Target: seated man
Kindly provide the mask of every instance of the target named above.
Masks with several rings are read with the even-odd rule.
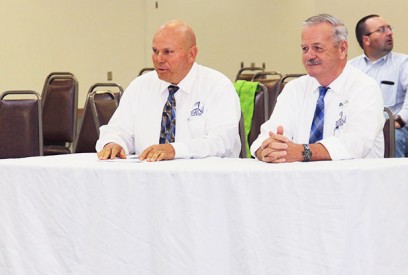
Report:
[[[384,157],[384,145],[383,128],[385,120],[383,113],[383,103],[380,89],[374,80],[358,70],[347,64],[347,30],[342,21],[326,13],[308,18],[304,23],[301,39],[302,58],[304,66],[308,74],[292,81],[287,84],[279,97],[272,115],[261,127],[261,133],[251,146],[251,153],[258,159],[265,162],[277,163],[301,161],[334,160],[373,157]]]
[[[211,156],[226,157],[238,157],[240,152],[240,141],[238,127],[241,113],[238,96],[232,83],[226,76],[212,69],[199,65],[195,61],[197,54],[197,49],[195,35],[191,28],[181,21],[173,20],[159,28],[153,37],[152,55],[155,71],[144,74],[136,78],[125,91],[118,108],[107,125],[100,127],[100,137],[96,145],[99,159],[126,158],[126,154],[137,154],[141,160],[153,161],[168,160],[176,158],[202,158]]]
[[[395,157],[401,157],[408,156],[408,120],[408,99],[407,95],[408,85],[408,55],[400,53],[392,52],[393,46],[393,32],[391,26],[381,17],[377,15],[368,15],[359,20],[356,26],[356,36],[360,46],[365,53],[350,60],[349,63],[375,79],[381,88],[385,106],[389,107],[395,118]]]

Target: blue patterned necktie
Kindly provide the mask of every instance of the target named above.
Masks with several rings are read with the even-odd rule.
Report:
[[[317,101],[316,106],[315,112],[311,128],[309,143],[310,144],[315,143],[323,139],[324,121],[324,98],[329,87],[325,87],[321,86],[319,88],[319,97]]]
[[[179,87],[171,84],[168,88],[169,93],[168,98],[163,108],[162,118],[161,125],[161,130],[159,143],[161,144],[170,143],[175,141],[176,111],[176,102],[174,94],[178,91]]]

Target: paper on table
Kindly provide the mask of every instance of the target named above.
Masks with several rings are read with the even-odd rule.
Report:
[[[102,161],[119,162],[144,162],[144,160],[139,160],[139,155],[128,155],[127,154],[126,159],[122,159],[117,157],[113,159],[104,160]]]

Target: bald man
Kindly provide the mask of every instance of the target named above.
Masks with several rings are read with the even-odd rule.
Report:
[[[130,154],[137,154],[141,160],[151,161],[170,160],[177,158],[203,158],[212,156],[223,157],[238,157],[241,149],[238,127],[241,112],[238,97],[232,82],[223,74],[207,67],[195,63],[198,51],[194,32],[186,23],[178,20],[172,20],[159,28],[154,36],[152,46],[152,58],[155,70],[140,76],[133,80],[125,91],[118,108],[108,124],[100,128],[100,137],[96,145],[97,154],[99,159],[104,160],[116,158],[125,158]],[[164,108],[169,106],[170,97],[173,116],[170,120],[174,129],[171,134],[163,125]]]

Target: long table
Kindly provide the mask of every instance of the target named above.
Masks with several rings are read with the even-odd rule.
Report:
[[[154,163],[127,161],[99,161],[94,153],[0,160],[0,275],[60,275],[67,274],[86,275],[155,274],[196,275],[275,275],[324,275],[330,274],[365,275],[389,275],[408,274],[408,159],[377,159],[279,164],[267,164],[251,159],[231,159],[215,158],[165,161]]]

